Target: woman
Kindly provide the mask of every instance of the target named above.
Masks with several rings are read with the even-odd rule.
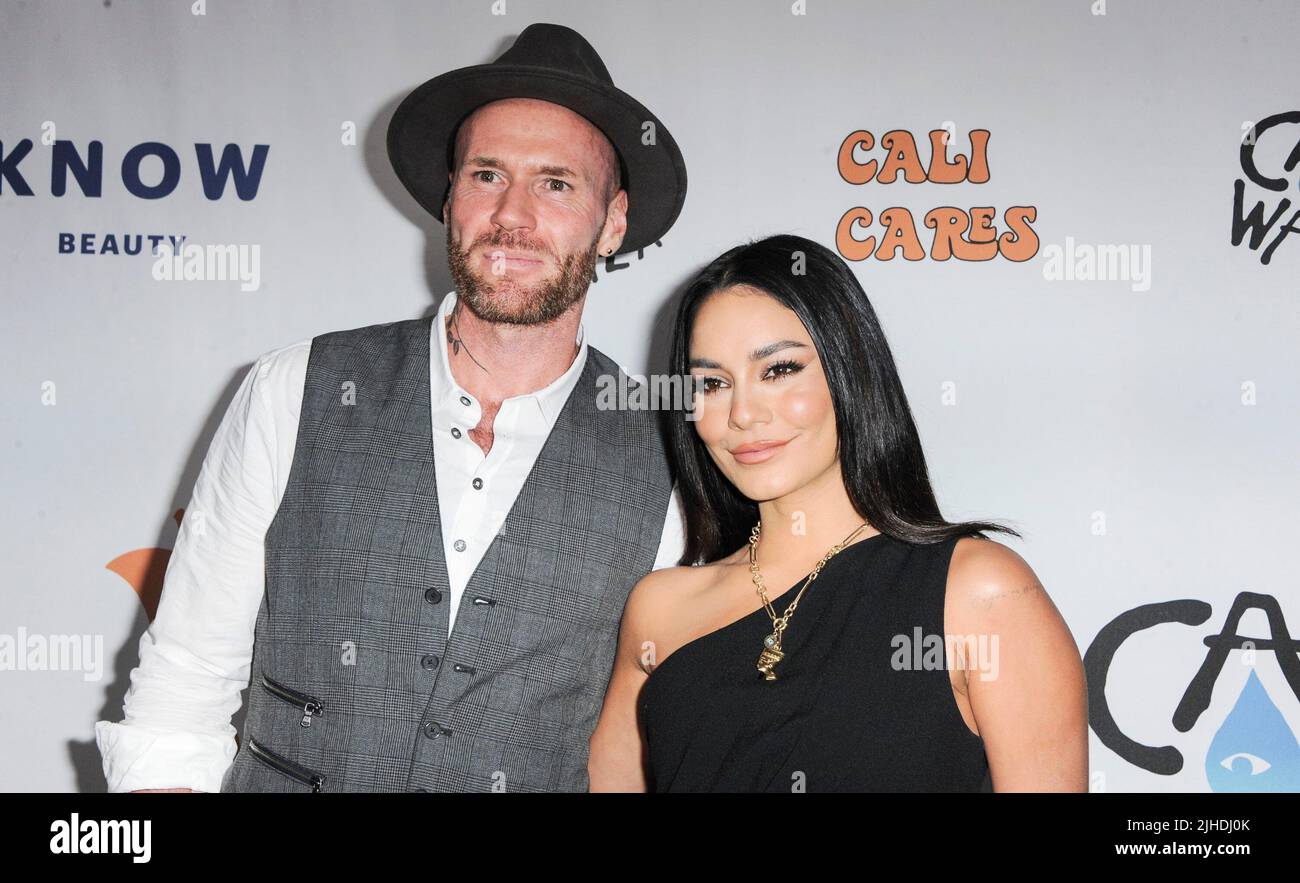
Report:
[[[672,346],[672,372],[696,381],[694,421],[672,414],[670,440],[687,526],[686,566],[657,570],[636,584],[626,604],[616,659],[603,710],[589,746],[592,791],[1087,791],[1087,720],[1084,675],[1075,640],[1032,570],[1014,551],[981,535],[983,531],[1017,532],[990,522],[946,523],[938,509],[916,429],[889,347],[872,307],[850,269],[836,254],[803,237],[780,235],[736,247],[713,261],[689,286],[678,310]]]

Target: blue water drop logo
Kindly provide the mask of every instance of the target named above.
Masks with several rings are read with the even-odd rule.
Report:
[[[1205,762],[1208,781],[1212,792],[1300,792],[1300,744],[1254,671],[1252,670],[1235,704],[1211,742]]]

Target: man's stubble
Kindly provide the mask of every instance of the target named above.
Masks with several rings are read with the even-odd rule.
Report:
[[[462,251],[448,223],[446,241],[449,267],[458,297],[477,316],[484,321],[523,325],[534,325],[554,321],[585,295],[593,278],[598,254],[598,235],[585,251],[564,255],[558,276],[538,282],[520,283],[507,273],[499,275],[477,273],[471,266],[469,251]],[[474,247],[485,245],[503,250],[540,251],[531,244],[498,231],[491,239],[474,243]]]

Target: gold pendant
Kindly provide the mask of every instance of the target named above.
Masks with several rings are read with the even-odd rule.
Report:
[[[781,650],[774,635],[769,635],[764,640],[765,646],[758,660],[757,669],[764,677],[768,681],[776,680],[776,675],[772,668],[783,659],[785,654]]]

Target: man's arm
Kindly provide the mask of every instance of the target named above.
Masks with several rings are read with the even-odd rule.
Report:
[[[669,501],[659,548],[653,570],[676,566],[685,550],[685,525],[678,486],[674,484]]]
[[[236,752],[231,717],[241,704],[241,691],[248,685],[255,623],[264,590],[264,546],[266,530],[278,507],[291,464],[310,340],[264,354],[245,376],[225,414],[206,455],[168,563],[155,619],[139,641],[139,664],[131,673],[122,722],[97,721],[94,730],[110,792],[175,789],[216,792]]]

